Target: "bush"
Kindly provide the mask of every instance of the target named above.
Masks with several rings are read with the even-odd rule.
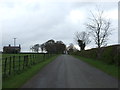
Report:
[[[113,64],[120,65],[120,45],[111,45],[113,46],[102,47],[101,50],[102,50],[100,59],[98,59],[108,64]],[[81,51],[73,53],[74,55],[78,55],[84,57],[93,59],[97,59],[97,48],[92,48],[92,49]]]

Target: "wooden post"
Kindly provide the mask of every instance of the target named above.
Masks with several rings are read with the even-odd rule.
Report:
[[[9,62],[10,60],[9,65],[9,76],[11,73],[11,56],[10,58]]]
[[[32,55],[30,55],[30,65],[32,65]]]
[[[43,59],[44,61],[45,59],[45,54],[44,52]]]
[[[29,55],[25,56],[26,66],[27,68],[28,64],[28,56]]]
[[[33,55],[33,65],[34,63],[34,53]]]
[[[20,65],[21,67],[20,60],[20,55],[19,58],[19,72],[20,70]]]
[[[35,65],[37,61],[36,60],[36,55],[35,53],[35,57],[34,61],[35,59]]]
[[[23,70],[24,68],[25,61],[25,57],[24,55],[23,66]]]
[[[7,62],[7,58],[5,58],[4,70],[4,77],[6,77],[6,68]]]
[[[15,73],[15,56],[13,56],[13,70]]]

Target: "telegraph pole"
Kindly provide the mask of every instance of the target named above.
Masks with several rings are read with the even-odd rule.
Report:
[[[14,39],[14,46],[16,46],[16,38],[12,38]]]

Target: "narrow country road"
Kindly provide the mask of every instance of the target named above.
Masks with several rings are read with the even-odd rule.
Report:
[[[85,63],[84,62],[73,57],[68,55],[63,55],[59,56],[52,62],[45,67],[32,78],[25,84],[21,87],[24,88],[118,88],[118,81],[112,77],[101,71]]]

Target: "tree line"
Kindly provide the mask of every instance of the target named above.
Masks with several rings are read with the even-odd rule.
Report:
[[[66,49],[66,45],[61,41],[56,41],[52,39],[50,40],[49,40],[46,42],[41,44],[37,44],[33,45],[30,49],[35,52],[38,53],[41,48],[41,50],[42,53],[45,52],[52,54],[61,54],[65,53]]]
[[[104,12],[103,10],[99,10],[98,8],[97,13],[92,13],[90,10],[91,16],[90,18],[89,16],[89,19],[87,23],[86,22],[85,26],[87,29],[87,31],[77,32],[75,34],[75,38],[74,38],[78,45],[81,51],[84,50],[85,50],[86,45],[88,45],[91,41],[95,41],[94,42],[97,46],[98,49],[97,52],[99,58],[101,51],[101,47],[106,46],[107,44],[108,37],[111,33],[111,24],[110,20],[105,18],[104,16]],[[74,51],[79,51],[73,46],[75,45],[71,44],[67,47],[66,46],[62,41],[56,41],[55,43],[55,41],[51,39],[52,40],[49,40],[46,42],[42,44],[35,44],[35,45],[31,47],[31,51],[32,50],[36,52],[40,51],[39,50],[40,47],[42,52],[45,51],[48,53],[65,53],[66,50],[69,54],[70,53]]]

